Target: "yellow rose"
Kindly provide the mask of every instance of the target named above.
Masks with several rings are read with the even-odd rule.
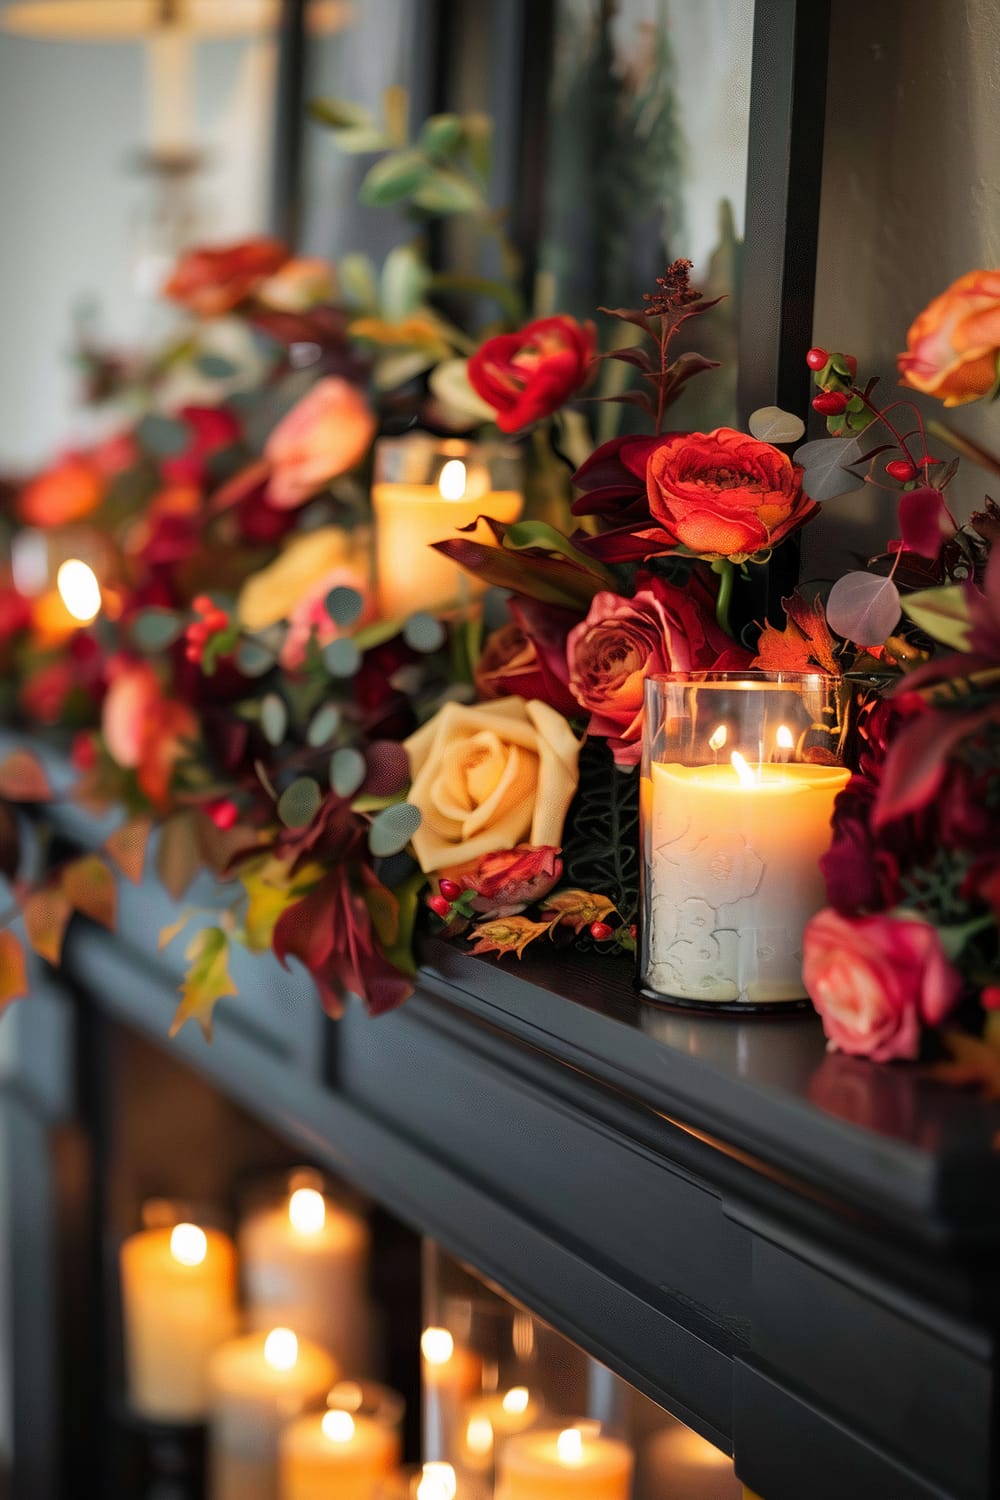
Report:
[[[272,563],[246,580],[240,593],[237,608],[240,623],[249,631],[259,631],[293,616],[297,607],[330,575],[348,573],[357,578],[340,577],[335,581],[350,582],[364,595],[368,586],[369,565],[367,553],[369,536],[363,531],[347,532],[337,527],[325,527],[296,536]]]
[[[450,702],[405,742],[413,783],[407,800],[421,810],[422,822],[413,839],[414,851],[425,874],[525,843],[535,846],[560,846],[565,817],[577,787],[579,744],[564,717],[540,701],[511,697],[470,707]]]

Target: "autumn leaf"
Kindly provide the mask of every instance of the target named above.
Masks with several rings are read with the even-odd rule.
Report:
[[[542,916],[548,919],[550,925],[570,926],[577,935],[595,921],[604,921],[617,910],[613,901],[604,896],[575,889],[560,891],[545,899]]]
[[[959,1031],[943,1030],[940,1035],[950,1055],[950,1061],[932,1064],[928,1070],[933,1077],[952,1086],[978,1089],[986,1099],[1000,1100],[1000,1048],[980,1039]]]
[[[188,1020],[198,1020],[206,1040],[211,1041],[214,1004],[225,996],[234,996],[238,993],[228,972],[228,937],[219,927],[209,927],[197,933],[185,952],[190,966],[180,988],[182,998],[171,1024],[170,1036],[174,1037]]]
[[[758,645],[758,653],[753,663],[755,669],[774,671],[808,671],[818,668],[833,675],[841,675],[836,653],[836,644],[830,631],[822,605],[819,601],[808,602],[797,590],[791,597],[781,600],[786,616],[786,626],[783,631],[768,623],[764,627]]]
[[[48,800],[52,794],[47,775],[37,757],[27,750],[15,750],[0,763],[0,796],[15,802],[38,802]]]
[[[158,947],[160,952],[171,943],[181,932],[195,914],[194,909],[186,909],[176,921],[161,929],[158,940]]]
[[[469,941],[477,943],[470,951],[474,956],[495,952],[501,957],[508,953],[513,953],[520,958],[528,945],[550,931],[553,924],[547,921],[535,922],[523,916],[513,916],[481,923],[469,934]]]
[[[239,878],[247,894],[247,906],[245,920],[245,939],[248,947],[256,953],[271,950],[274,929],[283,912],[298,900],[301,893],[294,887],[286,864],[276,859],[269,859],[241,871]]]
[[[73,908],[109,930],[114,930],[117,904],[117,889],[113,873],[107,864],[95,853],[74,861],[64,869],[61,882],[61,890]]]
[[[177,901],[181,898],[193,881],[201,865],[196,815],[192,812],[184,812],[170,818],[163,824],[156,859],[157,874],[169,894]]]
[[[55,887],[34,892],[26,899],[23,909],[26,936],[32,950],[52,965],[57,965],[60,961],[65,930],[73,911],[72,903],[61,889]]]
[[[28,993],[28,985],[24,949],[19,939],[7,929],[0,931],[0,1010],[16,999],[26,997]]]
[[[131,819],[114,832],[105,842],[104,850],[121,872],[134,884],[139,884],[142,878],[148,842],[153,825],[150,817],[140,816]]]

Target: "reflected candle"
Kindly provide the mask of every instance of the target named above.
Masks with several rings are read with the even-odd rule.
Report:
[[[630,1500],[635,1455],[623,1442],[592,1432],[585,1426],[562,1430],[542,1430],[512,1438],[505,1446],[499,1462],[498,1500]]]
[[[334,1495],[337,1500],[373,1500],[385,1478],[398,1469],[401,1459],[401,1444],[399,1432],[368,1417],[331,1409],[322,1414],[307,1415],[290,1424],[281,1435],[279,1447],[280,1500],[327,1500]]]

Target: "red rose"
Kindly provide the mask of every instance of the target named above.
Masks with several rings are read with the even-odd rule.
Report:
[[[649,510],[660,528],[648,534],[654,550],[665,550],[664,544],[682,545],[701,557],[742,559],[774,546],[820,509],[801,490],[802,470],[775,447],[726,427],[707,434],[680,434],[667,438],[651,452],[646,469]]]
[[[231,245],[195,248],[181,257],[164,288],[164,295],[203,318],[224,315],[247,298],[256,287],[280,268],[290,257],[285,246],[275,239],[259,237]]]
[[[495,410],[497,426],[510,434],[554,412],[585,383],[596,349],[594,326],[589,322],[583,326],[568,316],[557,316],[533,322],[517,333],[497,336],[486,341],[468,362],[468,378],[476,393]]]
[[[59,527],[89,516],[100,505],[107,488],[105,475],[92,456],[85,453],[69,453],[40,474],[21,491],[17,504],[19,519],[27,525],[43,528]]]
[[[684,590],[658,579],[639,579],[639,590],[631,600],[608,592],[596,595],[586,619],[570,633],[567,645],[570,690],[583,708],[591,712],[589,733],[608,738],[617,765],[625,767],[636,765],[640,757],[644,682],[647,676],[664,672],[747,666],[750,656],[724,633],[701,601],[709,596],[695,576]]]
[[[848,919],[827,908],[808,922],[804,936],[803,975],[806,988],[823,1022],[824,1030],[832,1049],[881,1061],[918,1056],[922,1025],[938,1026],[958,1001],[962,981],[945,957],[937,931],[925,922],[882,915]]]
[[[514,849],[486,854],[476,861],[439,873],[443,877],[451,878],[466,890],[477,892],[471,906],[479,915],[496,917],[514,915],[533,902],[547,895],[561,878],[563,867],[557,847],[519,844]]]

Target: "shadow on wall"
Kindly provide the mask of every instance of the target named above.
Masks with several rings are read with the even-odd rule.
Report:
[[[1000,160],[996,151],[1000,93],[1000,8],[991,0],[881,0],[877,6],[852,0],[835,6],[831,47],[814,340],[825,347],[855,352],[862,372],[881,372],[886,390],[896,382],[895,361],[913,317],[944,287],[970,268],[1000,266]],[[868,491],[836,501],[804,537],[804,577],[833,577],[846,566],[853,551],[870,554],[881,550],[894,525],[888,498]],[[1000,415],[995,407],[975,406],[945,413],[947,422],[989,446],[1000,447]],[[982,502],[988,475],[966,463],[952,492],[963,515]],[[940,403],[920,400],[923,411],[941,417]]]

